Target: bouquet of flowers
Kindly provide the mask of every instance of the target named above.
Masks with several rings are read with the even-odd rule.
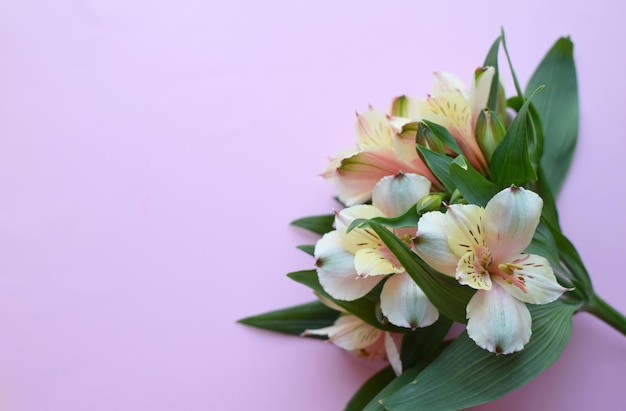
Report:
[[[586,310],[626,335],[626,319],[595,294],[589,275],[574,246],[562,233],[555,201],[567,173],[575,149],[578,127],[578,96],[572,41],[561,37],[544,57],[524,90],[519,86],[503,34],[493,43],[482,66],[476,70],[469,91],[456,76],[438,72],[432,93],[425,99],[403,96],[394,98],[386,114],[371,107],[356,117],[356,146],[339,152],[322,175],[337,186],[337,199],[342,208],[333,214],[296,219],[293,224],[322,235],[316,244],[297,247],[313,256],[315,269],[287,274],[290,278],[314,290],[317,301],[243,319],[241,323],[285,333],[326,339],[343,349],[368,357],[383,357],[390,365],[369,379],[347,405],[346,410],[454,410],[488,402],[528,382],[550,366],[559,357],[570,338],[573,314]],[[514,97],[506,98],[497,59],[501,48],[505,53],[515,89]],[[465,325],[465,331],[451,340],[447,337],[453,322]]]

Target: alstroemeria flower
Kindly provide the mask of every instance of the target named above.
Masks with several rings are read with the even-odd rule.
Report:
[[[347,229],[355,219],[396,216],[405,212],[422,198],[429,194],[430,182],[425,177],[415,174],[399,174],[382,178],[373,191],[372,205],[359,205],[347,208],[336,214],[335,223],[336,230],[327,233],[316,243],[315,254],[318,278],[325,291],[335,299],[351,301],[364,296],[383,280],[387,279],[383,287],[380,298],[382,312],[392,324],[402,327],[412,328],[428,326],[437,320],[439,314],[436,309],[375,232],[369,228],[357,228],[347,233]],[[395,234],[409,242],[415,232],[415,228],[396,229]]]
[[[322,175],[327,178],[333,178],[336,185],[339,199],[348,206],[361,204],[371,199],[373,190],[378,181],[385,176],[391,176],[401,173],[412,173],[419,174],[438,184],[437,180],[420,158],[415,147],[415,138],[409,138],[398,134],[403,124],[412,121],[408,118],[382,114],[371,107],[368,111],[357,115],[356,131],[357,141],[357,148],[344,150],[332,159],[330,164]],[[407,115],[415,111],[414,107],[410,112],[405,104],[402,111]]]
[[[512,186],[496,194],[488,203],[484,209],[476,205],[450,205],[446,213],[430,212],[423,215],[418,224],[416,251],[429,265],[443,273],[455,277],[461,283],[477,290],[468,305],[466,311],[468,320],[467,333],[479,346],[492,352],[507,354],[521,350],[531,337],[531,316],[525,304],[547,304],[557,299],[567,290],[558,284],[549,262],[542,256],[524,253],[531,241],[540,219],[543,201],[535,192]]]
[[[445,127],[456,141],[470,164],[480,172],[486,174],[488,167],[487,162],[477,143],[474,131],[479,114],[487,105],[492,80],[495,72],[493,67],[478,69],[475,74],[471,90],[467,90],[463,82],[453,75],[448,73],[435,73],[437,80],[432,93],[421,107],[420,112],[421,118],[431,121]]]
[[[330,342],[343,349],[350,352],[355,352],[359,355],[363,356],[367,356],[371,359],[379,357],[389,361],[396,375],[402,374],[402,365],[399,353],[398,342],[402,335],[381,330],[367,323],[328,300],[320,297],[320,299],[323,303],[331,308],[341,312],[341,314],[332,326],[319,329],[307,330],[301,335],[305,336],[312,335],[327,336]]]

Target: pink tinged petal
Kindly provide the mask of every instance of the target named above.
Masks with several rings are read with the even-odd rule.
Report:
[[[354,256],[345,250],[340,237],[337,231],[331,231],[323,236],[316,245],[314,254],[316,259],[316,263],[319,282],[327,293],[337,300],[354,300],[364,296],[375,287],[382,278],[373,277],[360,279],[354,267]]]
[[[491,290],[478,290],[471,299],[467,307],[467,330],[469,337],[473,340],[482,348],[494,353],[509,354],[521,350],[530,339],[532,318],[529,311],[525,304],[512,296],[495,282]]]
[[[340,166],[343,159],[352,155],[353,155],[359,151],[356,147],[350,147],[341,150],[330,159],[330,162],[320,175],[326,179],[330,179],[333,178],[338,167]]]
[[[484,232],[483,217],[484,209],[476,205],[450,205],[446,213],[446,230],[448,237],[448,245],[453,252],[460,257],[471,251],[478,253],[486,249],[486,245],[484,237]]]
[[[335,226],[340,237],[344,248],[349,252],[354,254],[359,250],[365,248],[377,248],[381,247],[383,243],[375,232],[370,227],[359,228],[355,228],[347,234],[347,230],[355,219],[371,219],[377,217],[384,217],[382,211],[370,205],[357,205],[346,208],[336,214],[335,222]]]
[[[425,327],[434,323],[439,318],[439,313],[435,306],[431,303],[425,294],[407,273],[393,274],[385,283],[382,290],[380,298],[381,304],[381,311],[389,321],[396,326],[414,329],[420,327]]]
[[[506,263],[511,261],[527,248],[532,239],[540,219],[543,203],[542,199],[534,192],[517,187],[510,187],[499,192],[490,200],[486,206],[483,219],[485,228],[485,239],[492,254],[494,261],[500,263]]]
[[[534,304],[547,304],[557,299],[565,292],[570,290],[559,285],[548,261],[543,257],[530,254],[521,254],[512,264],[518,265],[522,269],[515,269],[511,279],[507,279],[508,275],[500,276],[494,276],[494,280],[498,282],[506,291],[514,297],[523,302]],[[523,291],[522,287],[516,286],[514,282],[519,282],[527,292]]]
[[[379,339],[383,337],[383,331],[376,328],[364,322],[356,316],[350,314],[346,314],[340,316],[333,326],[315,330],[307,330],[302,335],[327,335],[330,341],[344,350],[351,351],[364,349],[376,343]]]
[[[422,259],[432,267],[440,272],[455,277],[459,256],[453,253],[448,244],[448,240],[446,230],[446,215],[438,211],[434,211],[423,214],[418,223],[417,238],[414,240],[416,252]]]
[[[416,132],[407,132],[400,134],[396,134],[394,139],[393,150],[398,160],[406,163],[413,164],[416,170],[422,170],[425,172],[427,168],[419,157],[416,147]],[[419,174],[425,175],[421,171]]]
[[[456,278],[460,284],[469,286],[475,289],[490,290],[492,287],[492,282],[488,271],[483,266],[474,252],[468,252],[458,263],[456,274]]]
[[[361,114],[357,114],[356,132],[357,136],[357,143],[360,150],[366,150],[382,148],[393,148],[393,141],[396,131],[392,126],[385,115],[380,113],[374,109],[371,109]]]
[[[335,174],[335,182],[338,192],[339,199],[345,204],[349,206],[365,202],[370,199],[375,186],[382,177],[397,174],[401,172],[405,173],[416,172],[420,175],[419,170],[415,170],[416,165],[400,161],[391,148],[363,151],[344,159]]]
[[[372,204],[383,212],[386,216],[391,217],[397,216],[403,214],[424,197],[429,194],[431,185],[430,181],[426,178],[420,175],[411,173],[401,173],[393,176],[387,176],[382,178],[376,185],[373,191],[372,200]]]
[[[444,93],[453,92],[457,92],[467,99],[468,96],[467,89],[464,83],[455,75],[451,73],[447,72],[435,72],[436,81],[433,87],[432,94],[436,96]]]
[[[364,248],[357,251],[354,257],[354,266],[359,277],[379,276],[403,272],[404,270],[403,266],[396,265],[385,256],[380,250],[368,248]]]
[[[398,377],[402,372],[402,364],[398,347],[394,339],[389,332],[384,332],[384,344],[387,358],[395,373]]]

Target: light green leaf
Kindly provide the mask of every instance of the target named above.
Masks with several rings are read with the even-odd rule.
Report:
[[[464,156],[460,155],[450,164],[450,175],[456,186],[459,191],[468,202],[484,207],[487,203],[500,189],[495,184],[488,180],[472,167],[467,161]]]
[[[395,256],[411,277],[415,281],[441,313],[457,322],[466,323],[466,305],[475,291],[468,287],[462,286],[453,278],[437,272],[430,267],[405,245],[401,240],[379,223],[370,220],[368,223]]]
[[[553,193],[557,197],[569,169],[577,142],[579,110],[578,93],[576,70],[573,55],[573,42],[568,38],[560,38],[548,52],[532,76],[526,88],[526,96],[530,95],[539,85],[546,85],[545,91],[532,100],[542,122],[545,139],[541,164]]]
[[[479,348],[465,333],[461,335],[448,347],[412,382],[383,400],[384,407],[391,411],[441,411],[462,409],[491,401],[527,383],[546,369],[558,359],[570,338],[571,330],[571,317],[580,306],[568,305],[558,300],[552,304],[530,308],[533,319],[533,332],[531,340],[522,351],[507,355],[496,355]]]
[[[298,219],[292,222],[290,224],[307,230],[322,235],[333,230],[333,225],[335,216],[332,214],[328,215],[323,215],[307,217]]]
[[[332,325],[339,316],[339,312],[331,309],[326,306],[319,301],[312,302],[245,318],[238,321],[243,324],[269,330],[287,334],[298,335],[302,334],[305,330],[323,328]]]

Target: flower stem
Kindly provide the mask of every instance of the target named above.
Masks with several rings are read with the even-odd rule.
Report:
[[[621,333],[626,336],[626,317],[620,313],[601,298],[594,293],[592,293],[589,300],[584,309],[586,311],[592,314],[605,322]]]

